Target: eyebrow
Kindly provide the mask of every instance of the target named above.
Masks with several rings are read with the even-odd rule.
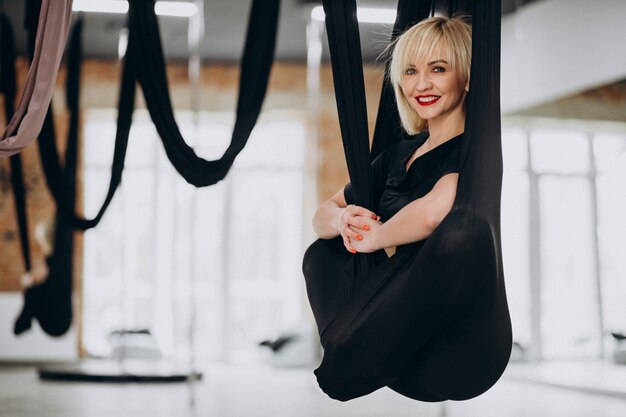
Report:
[[[429,66],[439,63],[443,63],[448,64],[447,60],[439,59],[437,60],[431,61],[426,64]]]

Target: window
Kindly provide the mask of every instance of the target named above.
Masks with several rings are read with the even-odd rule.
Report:
[[[514,338],[532,349],[535,357],[552,358],[597,357],[610,352],[608,331],[625,331],[626,325],[623,304],[626,294],[625,276],[626,262],[619,249],[625,247],[626,220],[623,215],[626,210],[626,192],[621,185],[626,179],[626,125],[617,123],[510,118],[504,122],[503,143],[505,170],[503,188],[503,243],[505,274],[514,330]]]
[[[136,112],[132,129],[122,184],[101,224],[85,234],[83,337],[84,345],[91,354],[108,355],[110,348],[105,336],[112,330],[146,328],[151,330],[165,355],[179,357],[189,356],[191,347],[203,358],[247,358],[255,354],[258,342],[299,321],[303,313],[301,267],[303,236],[305,135],[304,118],[296,113],[269,114],[257,124],[246,147],[239,156],[225,180],[214,186],[196,189],[185,182],[168,161],[156,132],[146,114]],[[97,210],[107,188],[116,126],[111,113],[96,110],[88,115],[84,138],[85,212],[90,216]],[[203,157],[213,159],[220,157],[231,138],[232,115],[203,113],[195,127],[190,114],[182,112],[176,115],[183,134]]]

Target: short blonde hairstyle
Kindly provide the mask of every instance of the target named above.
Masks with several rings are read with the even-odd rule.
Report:
[[[447,52],[447,60],[453,70],[459,69],[464,84],[469,83],[471,60],[472,30],[467,17],[455,17],[451,18],[438,16],[426,19],[411,27],[389,47],[393,49],[389,71],[390,80],[393,86],[402,125],[407,132],[412,135],[419,133],[427,128],[427,121],[420,118],[405,97],[402,91],[401,84],[406,68],[417,60],[429,60],[440,47]]]

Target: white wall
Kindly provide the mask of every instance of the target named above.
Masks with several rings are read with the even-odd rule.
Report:
[[[502,64],[501,87],[503,113],[510,113],[551,101],[626,78],[626,0],[547,0],[526,5],[513,14],[504,18],[502,22]]]

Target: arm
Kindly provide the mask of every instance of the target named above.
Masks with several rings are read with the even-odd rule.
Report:
[[[367,230],[370,226],[366,224],[366,220],[374,220],[378,217],[372,212],[362,207],[354,205],[348,205],[344,196],[344,189],[342,188],[334,195],[319,206],[313,218],[313,227],[318,236],[323,239],[329,239],[337,237],[341,235],[347,250],[353,253],[357,251],[351,246],[351,240],[357,240],[362,239],[362,231]]]
[[[380,249],[393,247],[422,240],[428,237],[450,211],[454,201],[458,179],[458,173],[452,173],[441,177],[429,193],[405,206],[383,225],[369,219],[365,219],[370,230],[362,230],[363,239],[359,241],[353,241],[352,245],[358,252],[373,252]]]

